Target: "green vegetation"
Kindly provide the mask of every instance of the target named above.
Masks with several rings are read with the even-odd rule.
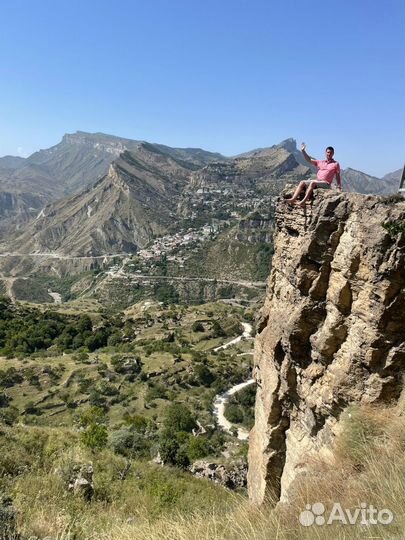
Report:
[[[18,513],[18,527],[22,535],[56,535],[63,526],[78,538],[105,530],[112,521],[125,525],[129,519],[143,520],[147,509],[148,519],[159,520],[181,506],[185,516],[197,509],[209,512],[220,498],[224,504],[236,504],[236,500],[222,488],[182,473],[190,464],[197,459],[222,460],[225,447],[232,457],[240,459],[240,449],[234,437],[216,429],[211,407],[216,394],[249,377],[251,368],[247,357],[236,357],[240,349],[231,348],[215,353],[214,348],[241,333],[244,310],[218,302],[191,307],[140,303],[121,313],[107,312],[92,304],[85,304],[86,315],[76,301],[51,310],[12,303],[6,298],[0,298],[0,432],[6,436],[0,437],[0,492],[12,494]],[[94,493],[80,496],[67,489],[73,473],[90,462],[94,472]],[[159,455],[166,465],[162,468],[149,462]],[[240,346],[250,349],[253,342],[242,342]]]
[[[254,229],[243,230],[236,223],[232,227],[224,228],[215,239],[206,241],[203,245],[197,247],[189,253],[182,269],[172,262],[167,262],[167,274],[176,275],[208,277],[221,280],[231,280],[261,281],[266,279],[270,272],[273,249],[272,243],[266,243],[261,240],[262,231]],[[246,291],[239,285],[230,283],[224,284],[217,282],[218,289],[217,293],[218,297],[223,298],[243,297]],[[245,235],[249,235],[249,241],[245,240]],[[260,295],[259,289],[255,294]]]
[[[250,430],[254,424],[254,410],[256,394],[256,385],[250,385],[230,397],[225,407],[224,415],[231,423],[240,424]]]
[[[394,238],[401,234],[405,232],[405,221],[389,221],[385,223],[382,223],[382,227],[388,232],[392,239],[393,238]]]
[[[169,403],[187,404],[193,416],[203,425],[214,424],[211,408],[215,394],[249,377],[250,367],[248,357],[238,358],[234,348],[216,353],[212,350],[223,342],[240,334],[243,310],[223,304],[210,304],[186,308],[172,305],[167,308],[154,303],[146,311],[141,303],[125,313],[113,314],[91,312],[91,316],[81,315],[67,304],[56,311],[12,304],[8,299],[0,299],[0,345],[1,349],[0,366],[0,415],[9,426],[21,419],[26,425],[75,427],[87,408],[96,408],[103,411],[108,440],[116,429],[130,429],[122,424],[123,417],[137,415],[152,423],[155,435],[141,448],[143,455],[157,445],[158,431],[156,425],[163,423]],[[141,434],[121,433],[128,445],[139,446],[135,439]],[[93,428],[88,432],[90,448],[103,430]],[[242,342],[240,347],[251,348],[252,342]],[[104,435],[101,439],[107,445]]]
[[[57,352],[68,352],[79,349],[84,348],[88,351],[93,351],[107,345],[109,338],[122,327],[119,319],[110,319],[97,328],[93,328],[93,323],[89,315],[73,316],[64,315],[48,310],[43,312],[37,309],[24,307],[20,305],[15,306],[4,296],[0,301],[0,354],[10,358],[16,355],[21,357],[47,350],[53,345]]]
[[[16,278],[13,285],[13,290],[15,295],[19,300],[42,303],[53,303],[52,297],[49,294],[50,291],[60,294],[63,302],[73,299],[75,295],[72,291],[72,287],[81,280],[92,278],[94,273],[87,272],[83,273],[59,278],[46,274],[41,274],[36,276],[32,276],[28,278]]]
[[[260,243],[257,247],[256,258],[256,271],[254,275],[255,279],[260,280],[266,280],[270,272],[271,266],[271,260],[274,253],[274,248],[273,244]]]
[[[198,508],[207,512],[221,500],[224,508],[232,502],[233,498],[226,490],[206,481],[197,480],[189,475],[141,461],[132,459],[125,451],[125,438],[116,433],[108,448],[104,448],[105,436],[96,439],[97,444],[88,445],[82,436],[71,430],[30,427],[26,428],[3,428],[3,435],[0,439],[0,470],[1,492],[12,494],[14,506],[18,511],[18,530],[24,537],[35,536],[42,538],[46,536],[58,537],[61,532],[69,533],[71,538],[81,538],[108,530],[113,522],[122,526],[136,521],[138,525],[146,519],[155,521],[180,507],[184,516],[188,515]],[[84,466],[89,467],[95,472],[91,480],[94,484],[94,489],[88,500],[68,487],[76,471]],[[114,447],[124,451],[115,452]]]
[[[163,305],[168,306],[169,304],[173,304],[178,303],[179,299],[179,295],[173,285],[162,282],[161,284],[157,284],[154,288],[154,296],[158,301],[163,303]]]

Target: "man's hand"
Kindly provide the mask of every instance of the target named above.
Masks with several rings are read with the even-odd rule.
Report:
[[[301,150],[306,161],[307,161],[313,164],[314,165],[316,165],[315,161],[312,157],[307,154],[306,149],[306,145],[303,141],[303,143],[301,143]]]

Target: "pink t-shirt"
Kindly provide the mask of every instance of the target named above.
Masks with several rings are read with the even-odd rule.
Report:
[[[317,180],[326,182],[330,184],[332,183],[333,179],[336,175],[340,173],[340,167],[339,163],[334,160],[329,161],[323,160],[312,160],[312,162],[318,169],[317,176]]]

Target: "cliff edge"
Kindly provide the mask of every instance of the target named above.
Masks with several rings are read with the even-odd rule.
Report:
[[[250,435],[248,485],[252,503],[260,504],[267,499],[274,501],[287,499],[289,487],[298,473],[303,472],[311,455],[330,452],[334,435],[339,428],[339,417],[349,404],[388,402],[397,400],[402,390],[405,367],[405,200],[327,191],[317,193],[314,202],[305,209],[291,208],[281,200],[276,210],[275,250],[265,303],[261,311],[255,347],[255,376],[258,384],[254,427]]]

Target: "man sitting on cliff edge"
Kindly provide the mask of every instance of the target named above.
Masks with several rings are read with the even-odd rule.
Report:
[[[301,148],[304,158],[318,169],[316,180],[302,180],[297,187],[293,196],[285,201],[292,205],[297,204],[297,206],[303,207],[311,196],[314,190],[319,188],[330,189],[332,182],[335,176],[337,182],[339,191],[341,191],[341,187],[340,164],[333,159],[334,152],[334,148],[329,145],[326,149],[326,160],[317,160],[308,155],[306,151],[306,147],[305,143],[302,143]],[[296,203],[299,196],[303,191],[306,191],[304,197],[301,202]]]

